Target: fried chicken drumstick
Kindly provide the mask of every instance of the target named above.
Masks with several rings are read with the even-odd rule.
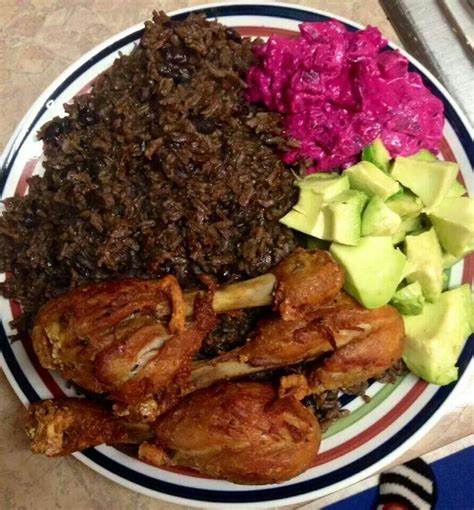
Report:
[[[401,358],[405,343],[405,334],[403,320],[397,310],[388,305],[372,310],[365,310],[348,296],[341,294],[339,300],[343,301],[350,307],[354,306],[363,315],[370,326],[351,342],[338,349],[316,367],[308,369],[304,375],[296,374],[283,377],[280,381],[280,397],[292,395],[301,400],[307,395],[323,393],[323,391],[349,387],[366,381],[371,378],[381,374]]]
[[[305,374],[296,374],[283,377],[280,384],[281,396],[294,395],[299,401],[307,395],[355,385],[381,374],[401,358],[405,341],[403,321],[397,310],[388,305],[375,309],[366,309],[342,291],[333,299],[313,310],[311,318],[285,321],[281,318],[262,320],[245,345],[212,359],[194,362],[188,382],[184,381],[177,389],[177,393],[164,393],[151,398],[146,402],[146,413],[142,411],[143,404],[137,409],[117,403],[113,406],[117,415],[136,417],[142,415],[151,420],[174,405],[183,396],[221,381],[245,377],[253,374],[317,359],[325,354],[325,360]]]
[[[191,375],[191,389],[206,387],[220,380],[240,377],[254,373],[289,365],[316,358],[324,354],[336,351],[328,360],[314,377],[323,379],[319,386],[324,389],[333,389],[328,380],[329,366],[335,370],[339,359],[341,374],[334,376],[338,383],[345,376],[347,382],[367,375],[363,380],[382,372],[393,364],[401,355],[404,337],[403,322],[397,311],[389,306],[370,310],[363,307],[343,291],[333,299],[312,310],[310,318],[288,321],[278,318],[261,321],[253,335],[244,346],[223,354],[215,358],[195,363]],[[360,373],[356,374],[349,362],[359,366]],[[348,386],[351,384],[336,384],[335,387]],[[365,366],[371,355],[374,360]],[[395,353],[388,350],[393,344]],[[351,359],[347,353],[353,353]]]
[[[139,382],[141,370],[161,352],[172,349],[175,357],[174,367],[160,367],[169,373],[164,383],[169,382],[186,359],[199,348],[201,341],[214,325],[209,302],[206,307],[205,295],[196,296],[193,303],[195,311],[194,317],[186,319],[186,307],[180,287],[174,277],[168,276],[158,281],[126,280],[100,283],[81,288],[51,301],[41,308],[36,319],[32,334],[33,346],[43,368],[58,369],[63,377],[92,392],[102,393],[114,390],[134,379]],[[162,307],[167,314],[171,306],[172,313],[168,324],[162,316]],[[185,330],[188,334],[183,336]]]
[[[144,423],[133,423],[121,420],[113,415],[98,404],[77,398],[61,398],[59,399],[41,401],[31,404],[28,410],[25,427],[26,433],[31,442],[31,448],[34,453],[41,453],[51,457],[65,455],[105,443],[109,444],[132,443],[139,444],[153,437],[150,427]]]
[[[103,443],[142,443],[139,449],[140,458],[154,465],[187,466],[206,474],[239,483],[255,484],[276,483],[293,477],[307,469],[318,450],[321,437],[319,425],[313,414],[294,398],[278,399],[278,394],[271,384],[250,383],[224,383],[196,392],[182,400],[174,409],[164,415],[151,427],[142,423],[137,424],[121,421],[97,405],[81,399],[70,399],[49,400],[32,404],[29,409],[26,430],[31,441],[33,452],[54,456],[64,455]]]
[[[154,426],[155,442],[141,444],[139,451],[140,458],[155,465],[177,465],[191,467],[209,475],[238,483],[251,484],[277,483],[295,476],[308,468],[319,448],[321,433],[319,425],[313,414],[299,402],[292,398],[279,399],[273,385],[247,382],[243,383],[223,383],[196,392],[186,397],[172,410],[159,419]]]

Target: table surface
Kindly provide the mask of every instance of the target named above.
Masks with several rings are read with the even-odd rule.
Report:
[[[113,34],[150,17],[153,7],[159,7],[166,11],[198,4],[204,1],[162,0],[157,4],[146,0],[66,0],[0,0],[0,152],[18,122],[36,98],[54,78],[84,53]],[[51,509],[92,510],[121,509],[148,510],[154,509],[177,510],[185,507],[151,499],[117,485],[92,471],[71,457],[52,460],[31,454],[22,429],[23,408],[10,387],[4,375],[0,373],[0,500],[0,509]],[[465,389],[451,405],[431,432],[395,462],[401,462],[448,444],[473,432],[473,401],[469,391],[474,381],[472,376]],[[388,38],[397,41],[395,33],[377,0],[354,0],[350,1],[330,0],[293,0],[293,3],[316,7],[354,20],[364,25],[377,25]],[[325,503],[326,499],[290,508],[316,509]]]

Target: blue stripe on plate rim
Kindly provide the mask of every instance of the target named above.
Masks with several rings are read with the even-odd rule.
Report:
[[[375,465],[404,444],[419,437],[418,430],[429,421],[433,425],[435,416],[460,381],[440,388],[423,408],[395,435],[373,451],[348,465],[335,471],[306,481],[284,486],[246,491],[220,491],[185,487],[159,480],[135,471],[111,459],[93,448],[76,455],[79,459],[84,456],[88,465],[92,463],[102,468],[101,472],[113,474],[132,488],[146,488],[158,497],[168,495],[168,499],[190,504],[194,501],[201,502],[233,504],[272,502],[287,504],[292,501],[308,499],[315,491],[342,483],[349,478],[367,476],[376,469]],[[0,172],[0,188],[2,192],[19,150],[37,122],[47,109],[46,104],[57,97],[75,80],[92,66],[124,46],[140,38],[144,29],[138,29],[111,43],[70,73],[45,99],[43,104],[27,127],[10,141],[2,158],[3,163]],[[327,21],[332,15],[285,4],[232,4],[203,6],[182,10],[171,16],[175,19],[183,19],[190,13],[206,13],[207,17],[248,16],[265,16],[283,18],[299,21]],[[433,93],[443,101],[446,117],[459,139],[472,166],[474,164],[474,153],[471,135],[461,117],[453,106],[454,102],[439,84],[427,74],[426,70],[410,61],[410,69],[421,74],[425,83]],[[39,397],[20,367],[2,325],[0,329],[0,344],[3,360],[12,378],[29,402],[38,401]],[[474,353],[474,335],[470,336],[458,361],[460,379],[465,372]],[[349,30],[355,31],[361,27],[357,24],[342,20]],[[345,399],[344,405],[351,400]]]

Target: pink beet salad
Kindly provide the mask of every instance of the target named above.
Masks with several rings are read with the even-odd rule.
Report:
[[[269,110],[283,113],[286,134],[299,142],[299,147],[284,153],[284,161],[289,164],[302,160],[312,162],[308,171],[324,171],[346,167],[357,161],[362,148],[379,136],[392,155],[410,155],[424,148],[435,153],[439,151],[444,121],[442,102],[428,90],[419,74],[408,71],[408,60],[397,51],[385,49],[387,41],[375,27],[350,33],[341,22],[334,21],[300,24],[300,36],[291,40],[272,35],[265,44],[254,46],[257,63],[250,70],[247,77],[249,101],[263,103]]]

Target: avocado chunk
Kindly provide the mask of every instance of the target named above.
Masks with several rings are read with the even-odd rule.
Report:
[[[373,164],[378,168],[387,174],[388,172],[391,158],[389,153],[383,144],[382,140],[379,137],[363,149],[362,154],[362,160],[367,161]]]
[[[313,192],[321,194],[324,201],[327,201],[344,191],[349,190],[350,185],[348,176],[335,173],[330,173],[326,174],[320,173],[314,173],[302,179],[295,180],[295,185],[302,189],[309,188],[313,190]]]
[[[437,157],[428,150],[424,149],[423,149],[418,152],[408,157],[411,159],[422,161],[437,161]]]
[[[391,176],[409,189],[422,200],[423,204],[430,210],[437,206],[445,197],[455,180],[459,170],[458,164],[444,161],[421,161],[399,156],[395,160],[391,172]]]
[[[323,201],[322,195],[316,193],[310,188],[301,188],[298,201],[288,213],[278,220],[283,224],[291,228],[305,233],[310,234],[315,224],[321,208]]]
[[[389,198],[386,203],[389,208],[403,218],[403,219],[410,218],[420,215],[423,208],[423,204],[420,199],[408,190],[405,190]]]
[[[401,251],[393,247],[391,236],[362,237],[357,246],[348,246],[337,243],[332,243],[329,250],[335,259],[343,268],[346,275],[344,289],[366,308],[376,308],[384,305],[389,302],[402,278],[406,262],[406,257]]]
[[[391,300],[390,299],[390,304],[399,310],[403,315],[418,315],[422,313],[425,301],[420,284],[418,282],[414,282],[396,291]]]
[[[450,197],[444,199],[439,206],[432,210],[429,217],[437,234],[441,244],[445,251],[456,257],[465,256],[474,250],[474,198],[464,197]]]
[[[403,317],[406,335],[406,342],[403,359],[410,370],[415,374],[429,382],[440,385],[446,385],[456,380],[458,376],[458,370],[455,366],[465,340],[472,331],[470,316],[473,304],[472,302],[470,286],[466,284],[455,289],[443,292],[436,303],[426,303],[421,315],[408,315]]]
[[[365,194],[355,190],[347,190],[334,197],[323,205],[314,227],[310,234],[321,239],[335,241],[339,243],[350,245],[356,245],[360,239],[361,231],[361,213],[368,199]]]
[[[405,238],[407,234],[411,233],[414,235],[422,232],[424,227],[423,226],[422,217],[417,215],[416,217],[408,218],[403,220],[399,229],[392,237],[392,241],[394,245],[402,242]]]
[[[362,216],[362,223],[361,232],[362,236],[386,236],[395,234],[400,229],[402,221],[400,216],[388,207],[384,201],[379,196],[374,196],[367,205]]]
[[[399,191],[401,186],[391,177],[382,172],[381,170],[371,163],[367,161],[361,161],[361,162],[345,170],[344,175],[349,175],[350,184],[351,188],[364,192],[370,198],[374,196],[378,196],[383,200],[385,200]]]
[[[455,180],[452,185],[447,194],[446,197],[460,197],[466,194],[467,192],[466,188],[462,185],[459,181]]]
[[[405,239],[405,251],[407,258],[407,271],[406,278],[409,283],[418,281],[425,297],[427,301],[434,302],[439,298],[442,290],[442,254],[440,245],[434,229],[432,227],[429,231],[416,235],[408,235]]]

